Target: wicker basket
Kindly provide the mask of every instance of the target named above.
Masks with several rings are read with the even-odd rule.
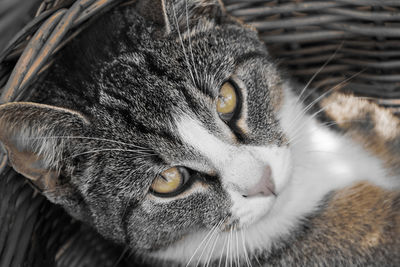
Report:
[[[326,90],[339,85],[341,90],[352,92],[360,96],[369,98],[399,114],[400,110],[400,0],[334,0],[330,1],[298,0],[224,0],[227,11],[257,28],[272,55],[289,74],[303,84],[311,82],[310,87],[320,90]],[[7,157],[3,156],[0,163],[0,266],[66,266],[70,267],[91,266],[127,266],[128,258],[126,251],[102,239],[92,230],[73,220],[60,208],[51,204],[35,191],[26,180],[6,166]],[[24,9],[28,15],[33,2],[37,3],[37,10],[34,17],[12,39],[0,55],[0,83],[1,103],[23,99],[37,75],[51,67],[52,56],[71,39],[84,30],[89,23],[115,5],[128,5],[135,1],[109,0],[38,0],[30,2]],[[1,31],[5,28],[0,18],[0,36],[7,36]],[[9,11],[17,6],[7,0]],[[0,10],[0,15],[4,14],[6,10]]]
[[[352,92],[358,95],[370,98],[380,104],[392,109],[396,113],[400,113],[400,0],[338,0],[330,1],[302,0],[278,0],[264,1],[250,0],[246,1],[234,0],[226,0],[228,12],[257,28],[262,39],[267,45],[272,55],[288,70],[290,74],[304,84],[308,83],[314,74],[320,71],[311,84],[311,88],[329,89],[345,81],[340,90]]]

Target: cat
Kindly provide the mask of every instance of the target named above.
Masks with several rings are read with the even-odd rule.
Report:
[[[307,90],[291,82],[280,73],[254,29],[227,14],[221,2],[216,0],[139,0],[132,4],[115,8],[97,20],[59,52],[51,66],[30,89],[31,94],[22,101],[0,105],[0,141],[7,152],[10,165],[34,184],[52,202],[60,205],[73,217],[90,225],[106,238],[129,248],[134,257],[152,266],[311,266],[365,265],[374,266],[400,266],[400,120],[387,111],[363,99],[337,93],[326,94],[313,98]]]

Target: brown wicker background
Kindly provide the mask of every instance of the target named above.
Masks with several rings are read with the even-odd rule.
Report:
[[[288,69],[291,75],[295,77],[305,85],[317,71],[334,55],[332,59],[316,77],[310,87],[315,88],[328,89],[355,75],[341,90],[353,92],[361,96],[370,97],[377,102],[388,107],[392,107],[394,112],[400,113],[400,0],[344,0],[326,1],[304,0],[276,0],[266,1],[248,0],[244,1],[236,0],[226,0],[227,10],[232,14],[257,28],[261,37],[267,45],[272,55],[280,60],[281,65]]]
[[[224,0],[228,11],[259,30],[260,36],[265,42],[273,56],[283,68],[303,85],[312,80],[310,88],[329,89],[340,84],[340,88],[371,99],[399,113],[400,109],[400,0],[334,0],[330,1],[302,0]],[[25,179],[8,168],[4,157],[0,166],[0,266],[66,266],[70,267],[97,266],[126,266],[127,256],[120,257],[125,251],[105,241],[91,230],[70,218],[62,209],[51,204],[31,188]],[[133,1],[111,0],[29,0],[0,0],[0,83],[1,103],[23,99],[29,92],[29,86],[42,71],[51,67],[51,56],[77,34],[81,33],[90,22],[117,4],[129,4]]]

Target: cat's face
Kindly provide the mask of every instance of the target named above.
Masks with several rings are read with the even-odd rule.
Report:
[[[189,1],[162,2],[164,22],[158,23],[167,33],[154,35],[155,26],[147,27],[145,15],[130,14],[139,25],[132,25],[129,35],[133,43],[110,62],[104,62],[96,74],[96,102],[88,107],[76,108],[82,113],[72,113],[67,110],[31,104],[10,105],[2,108],[2,124],[12,125],[12,130],[1,135],[16,170],[37,181],[51,200],[64,206],[71,214],[92,224],[101,234],[120,243],[129,245],[134,251],[152,253],[157,256],[174,258],[173,253],[186,253],[184,261],[192,255],[207,233],[220,236],[218,243],[237,230],[249,229],[266,218],[276,200],[290,180],[291,170],[290,149],[279,119],[283,98],[282,83],[267,55],[265,47],[258,39],[255,31],[227,17],[217,1]],[[32,130],[18,129],[16,120],[9,115],[16,110],[45,118]],[[52,175],[42,175],[47,172],[31,171],[32,167],[19,167],[20,151],[33,150],[36,168],[51,169]],[[68,138],[42,138],[50,136],[76,136]],[[23,120],[24,125],[31,125],[26,115]],[[12,145],[25,137],[24,144]],[[52,179],[58,179],[58,183],[51,183]],[[36,122],[38,117],[31,115]]]

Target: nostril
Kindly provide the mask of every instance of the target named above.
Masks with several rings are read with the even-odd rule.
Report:
[[[259,195],[268,196],[272,195],[276,196],[274,182],[273,184],[272,177],[272,171],[270,167],[266,166],[264,168],[260,178],[259,179],[249,190],[248,188],[247,194],[243,195],[243,197],[249,197]]]

